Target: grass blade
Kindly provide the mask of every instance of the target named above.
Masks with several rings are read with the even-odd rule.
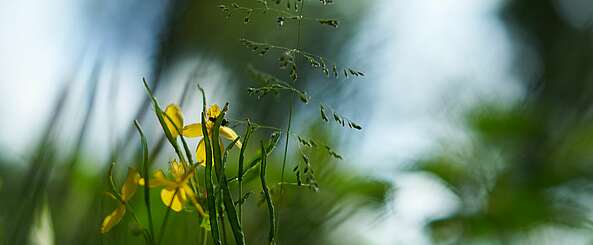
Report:
[[[162,147],[164,146],[165,140],[168,138],[160,136],[159,139],[155,145],[153,146],[151,151],[148,151],[151,153],[149,157],[149,165],[153,165],[152,164],[157,158],[160,155]],[[183,92],[178,103],[181,108],[183,108],[189,97],[190,98],[191,97],[189,91],[191,91],[190,88],[191,83],[192,85],[192,81],[188,78],[184,87]],[[183,143],[183,139],[182,137],[182,141]]]
[[[165,114],[160,107],[160,106],[155,96],[154,96],[152,91],[144,78],[143,79],[143,83],[145,87],[147,93],[151,99],[155,112],[155,113],[162,128],[166,136],[170,143],[173,147],[180,160],[181,161],[185,161],[185,159],[180,150],[177,141],[173,138],[171,133],[166,125],[165,120],[163,116]]]
[[[206,156],[205,179],[205,184],[207,191],[207,204],[211,229],[212,236],[213,240],[216,245],[220,245],[221,243],[218,229],[216,205],[215,194],[212,179],[212,151],[211,144],[208,132],[206,125],[206,100],[204,91],[200,87],[203,97],[203,110],[201,114],[201,122]]]
[[[144,133],[138,121],[134,120],[135,127],[136,127],[141,138],[142,152],[142,166],[143,174],[144,182],[145,180],[144,187],[144,199],[147,211],[149,226],[150,235],[151,241],[154,241],[154,227],[153,223],[151,206],[150,197],[150,181],[148,161],[149,161],[148,156],[148,144]]]
[[[260,168],[260,177],[262,188],[266,202],[268,207],[270,227],[269,234],[268,238],[269,244],[274,244],[276,229],[276,221],[274,207],[269,190],[267,185],[265,176],[266,172],[267,158],[266,148],[264,143],[262,140],[261,144],[262,158]]]
[[[216,169],[216,173],[221,190],[222,188],[223,200],[224,206],[227,213],[227,216],[232,229],[236,244],[242,245],[245,244],[244,234],[240,225],[237,214],[227,181],[224,171],[224,163],[222,159],[222,150],[219,143],[213,142],[212,145],[212,149],[214,157],[214,165]],[[213,141],[219,140],[220,128],[221,125],[227,110],[228,110],[228,103],[227,103],[218,117],[216,121],[212,130],[212,137]]]
[[[186,154],[187,159],[189,164],[192,165],[194,164],[193,161],[190,150],[184,136],[180,133],[179,134],[179,136],[182,142],[183,147]],[[172,125],[175,129],[177,132],[182,132],[182,128],[181,130],[177,125],[173,124]],[[173,120],[170,116],[165,113],[162,114],[162,115],[172,122]]]
[[[238,179],[238,198],[243,198],[243,186],[242,184],[243,178],[244,158],[245,150],[247,147],[249,139],[253,130],[253,127],[252,127],[250,122],[248,120],[248,124],[244,138],[243,146],[240,151],[238,166],[237,181]],[[238,207],[238,211],[239,221],[240,225],[242,225],[242,208],[243,204],[241,202]]]
[[[243,171],[243,176],[242,174],[243,181],[247,181],[248,182],[253,179],[257,176],[257,171],[259,170],[257,167],[260,162],[261,162],[263,153],[261,151],[258,156],[249,163],[247,168]],[[280,133],[274,133],[268,143],[265,151],[268,156],[276,147],[279,142],[280,137]],[[238,180],[238,177],[231,180],[233,181]]]
[[[167,206],[167,208],[163,222],[162,221],[159,233],[159,237],[157,245],[159,245],[161,244],[164,237],[166,227],[167,227],[168,218],[169,218],[172,208],[173,202],[175,199],[175,198],[179,191],[179,188],[177,188],[174,193],[171,199],[171,200]]]

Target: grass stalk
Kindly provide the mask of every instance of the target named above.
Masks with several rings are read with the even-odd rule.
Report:
[[[237,181],[238,179],[238,197],[240,200],[243,199],[243,176],[244,160],[245,150],[248,144],[249,139],[251,135],[253,129],[251,123],[248,121],[244,138],[243,146],[240,151],[238,166]],[[243,205],[241,202],[238,207],[238,216],[240,225],[242,226],[242,209]]]
[[[207,245],[207,243],[208,233],[206,229],[202,229],[203,231],[202,241],[202,245]]]
[[[288,151],[290,139],[290,135],[292,119],[293,115],[294,100],[294,96],[291,92],[290,100],[289,115],[288,126],[287,124],[286,135],[285,146],[283,156],[283,162],[281,172],[281,178],[280,182],[285,182],[284,177]],[[298,21],[297,40],[296,49],[299,50],[301,45],[302,19],[303,18],[299,18]],[[280,185],[280,198],[278,208],[279,209],[283,199],[284,195],[284,185]],[[305,0],[301,0],[301,7],[299,11],[299,16],[303,16],[305,5]],[[276,220],[276,222],[279,222],[279,216]],[[278,209],[277,214],[281,212]],[[293,81],[294,84],[297,81]],[[262,154],[262,156],[264,155],[266,154]],[[263,165],[263,158],[262,163]]]
[[[144,187],[144,201],[146,206],[149,225],[149,228],[151,240],[154,240],[154,229],[150,197],[150,181],[148,161],[149,161],[148,156],[148,144],[144,133],[138,121],[134,119],[134,123],[138,131],[141,138],[142,152],[142,168],[145,182]]]
[[[178,145],[177,141],[173,138],[171,133],[166,125],[165,120],[163,116],[165,114],[162,110],[157,100],[149,86],[144,78],[143,79],[143,83],[145,87],[147,93],[151,99],[155,112],[155,113],[164,132],[167,138],[174,149],[179,158],[181,162],[185,161],[185,158],[181,152]]]
[[[182,129],[181,129],[176,125],[173,123],[171,123],[176,131],[177,131],[180,138],[185,151],[188,162],[188,164],[193,165],[194,165],[193,159],[192,158],[191,151],[188,146],[187,142],[182,134]],[[163,116],[167,118],[170,122],[173,122],[173,120],[170,116],[165,113],[163,113]]]
[[[262,157],[262,152],[260,152],[258,156],[247,164],[248,167],[243,171],[243,175],[242,177],[248,176],[258,170],[257,166],[261,163]],[[273,151],[278,144],[280,138],[280,134],[274,133],[276,134],[273,134],[267,147],[266,151],[268,155]],[[230,182],[238,181],[238,176],[236,177],[231,179]],[[242,180],[245,181],[245,179]]]
[[[214,188],[212,180],[212,151],[210,139],[206,125],[206,101],[205,94],[202,88],[199,87],[202,93],[203,99],[203,110],[201,114],[201,121],[203,136],[204,143],[206,151],[205,178],[205,184],[207,191],[207,204],[209,215],[212,236],[213,240],[216,245],[220,245],[221,243],[218,229],[217,218],[216,204]]]
[[[266,181],[266,173],[267,159],[266,148],[263,141],[261,141],[262,160],[260,167],[260,176],[261,184],[265,199],[267,204],[269,215],[270,228],[269,232],[268,239],[270,245],[275,244],[276,224],[276,219],[274,207],[268,187]]]
[[[223,203],[220,203],[219,201],[218,208],[218,216],[221,228],[222,235],[221,233],[222,239],[222,245],[226,245],[228,244],[227,239],[227,234],[226,227],[224,219],[224,212]],[[221,192],[220,190],[219,195],[222,200],[222,191]]]
[[[166,227],[171,211],[172,208],[171,207],[175,199],[177,194],[178,194],[179,188],[177,188],[173,195],[171,200],[167,207],[167,212],[166,210],[165,216],[161,225],[159,233],[159,237],[157,245],[160,245],[162,242],[164,235]]]
[[[237,214],[231,194],[224,171],[224,164],[222,157],[222,152],[221,145],[214,142],[212,144],[212,149],[214,157],[214,164],[219,185],[222,191],[222,199],[233,234],[236,244],[241,245],[245,244],[244,234],[240,225]],[[220,131],[220,127],[221,125],[227,110],[228,110],[228,102],[222,110],[222,111],[216,120],[214,125],[212,129],[212,141],[219,141]],[[224,226],[224,222],[222,225]]]

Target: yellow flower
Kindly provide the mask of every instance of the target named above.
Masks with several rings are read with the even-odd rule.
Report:
[[[180,132],[176,129],[183,130],[183,114],[179,106],[175,104],[170,104],[166,107],[165,112],[164,120],[166,125],[174,140],[175,139],[179,136]]]
[[[197,201],[195,193],[189,185],[189,181],[195,173],[195,169],[185,164],[179,163],[174,159],[170,164],[170,171],[173,177],[172,181],[166,177],[162,170],[154,172],[149,184],[151,188],[154,187],[164,187],[161,191],[160,195],[162,202],[176,212],[181,212],[186,201],[189,199],[201,215],[206,216],[206,215],[202,208]],[[144,179],[140,179],[139,184],[144,186]]]
[[[103,234],[108,232],[111,228],[119,223],[123,217],[126,211],[126,202],[130,200],[136,192],[137,186],[136,185],[140,178],[140,176],[136,169],[132,168],[129,168],[127,177],[125,182],[122,186],[120,191],[119,198],[110,193],[107,194],[120,202],[119,206],[111,213],[105,217],[101,225],[100,232]]]
[[[218,105],[214,104],[208,109],[207,114],[207,119],[206,126],[209,137],[213,143],[214,141],[212,138],[212,133],[211,129],[214,127],[214,123],[222,111]],[[190,138],[203,136],[201,123],[196,123],[185,126],[181,133],[186,137],[190,137]],[[196,151],[196,156],[197,160],[201,165],[205,165],[205,161],[206,157],[204,139],[203,141],[203,137],[199,142]],[[238,138],[237,133],[232,129],[228,127],[224,126],[220,126],[220,135],[225,138],[229,140],[233,141]],[[237,140],[236,145],[237,147],[241,148],[242,146],[241,142]],[[223,146],[221,141],[218,139],[222,151],[224,146]]]

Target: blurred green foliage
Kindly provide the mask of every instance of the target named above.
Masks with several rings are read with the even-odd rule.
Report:
[[[593,149],[593,121],[591,116],[593,83],[593,32],[588,24],[581,27],[572,25],[559,9],[555,1],[520,0],[507,2],[502,14],[516,41],[518,74],[525,80],[526,93],[524,97],[511,105],[494,103],[478,105],[465,116],[468,140],[452,144],[419,162],[417,167],[436,176],[458,197],[460,207],[447,217],[431,221],[429,225],[436,242],[458,244],[521,244],[542,229],[569,230],[592,241],[590,226],[591,194],[593,179],[592,153]],[[535,238],[535,244],[546,242],[553,244],[559,243],[569,235]]]

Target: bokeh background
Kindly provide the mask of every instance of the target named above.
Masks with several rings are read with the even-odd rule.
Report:
[[[300,135],[319,138],[343,156],[342,161],[314,152],[312,163],[318,175],[321,192],[289,189],[280,214],[280,244],[590,244],[593,176],[593,122],[592,118],[593,78],[593,3],[586,0],[478,0],[396,0],[338,1],[326,6],[315,0],[306,0],[305,16],[340,19],[339,29],[308,21],[302,21],[301,48],[365,73],[365,77],[328,79],[301,60],[297,85],[312,96],[308,105],[296,103],[294,129]],[[113,208],[113,202],[101,194],[108,190],[105,176],[108,165],[115,160],[120,177],[138,161],[138,138],[131,122],[137,118],[148,132],[149,144],[155,150],[163,141],[140,80],[147,78],[162,103],[182,103],[187,121],[197,121],[201,103],[195,84],[203,85],[211,102],[231,102],[230,119],[251,119],[281,128],[287,124],[288,101],[285,96],[251,97],[245,91],[255,84],[246,74],[248,64],[286,79],[287,71],[278,69],[276,57],[254,55],[239,43],[240,37],[291,47],[297,46],[297,25],[293,20],[279,26],[276,13],[254,15],[246,25],[240,11],[227,18],[218,6],[234,1],[84,1],[64,0],[42,1],[0,1],[0,129],[0,236],[5,244],[141,244],[141,238],[129,234],[133,228],[126,219],[107,236],[97,233],[101,218]],[[261,244],[266,234],[266,214],[259,197],[253,197],[248,204],[246,231],[250,244]],[[195,240],[192,227],[199,226],[189,213],[175,217],[167,235],[171,245]],[[343,128],[319,119],[320,102],[363,126],[361,131]],[[164,166],[174,153],[166,147],[152,154],[158,166]],[[278,177],[281,163],[281,151],[277,150],[272,158],[272,175]],[[240,5],[253,6],[255,1],[237,0]],[[298,161],[298,155],[292,154],[288,164]],[[283,10],[285,5],[269,4]],[[243,126],[235,125],[241,135]]]

